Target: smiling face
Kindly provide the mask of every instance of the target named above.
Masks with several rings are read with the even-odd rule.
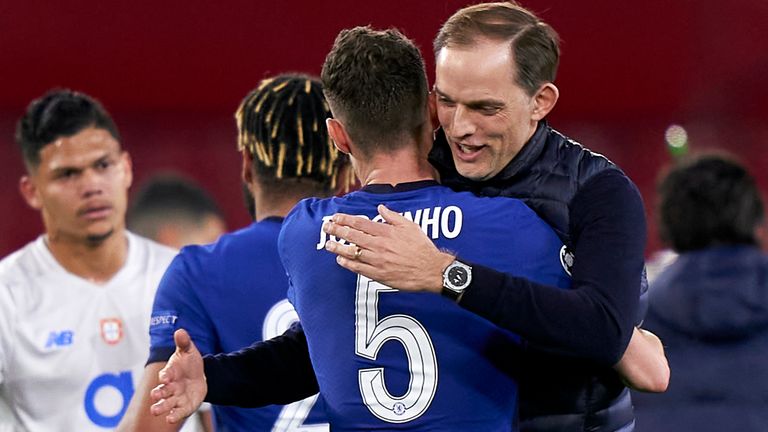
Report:
[[[435,94],[438,118],[448,138],[457,170],[462,176],[477,181],[488,180],[500,172],[515,156],[536,130],[538,121],[545,116],[537,106],[537,95],[531,96],[515,81],[516,72],[513,56],[508,42],[480,40],[470,46],[448,46],[441,49],[436,59],[436,71]]]
[[[107,130],[89,127],[71,136],[58,138],[40,150],[40,162],[31,174],[22,178],[20,186],[22,194],[29,205],[41,211],[46,231],[50,241],[62,240],[97,244],[124,228],[124,222],[127,200],[127,192],[132,180],[131,162],[128,154],[122,151],[119,144]]]

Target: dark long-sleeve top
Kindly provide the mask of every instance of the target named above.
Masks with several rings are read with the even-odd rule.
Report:
[[[239,351],[230,353],[204,356],[204,366],[208,389],[206,401],[221,405],[232,405],[244,407],[259,407],[271,404],[286,404],[309,397],[319,391],[309,355],[306,338],[300,325],[296,323],[283,334],[272,339],[256,343]]]
[[[534,135],[512,162],[495,179],[478,184],[460,178],[455,171],[447,144],[437,141],[430,158],[441,173],[442,181],[453,188],[467,190],[486,196],[510,196],[522,199],[553,227],[573,253],[575,261],[572,268],[573,288],[567,291],[540,285],[473,264],[473,281],[461,301],[461,306],[521,335],[532,345],[556,359],[561,355],[608,369],[620,358],[630,338],[637,311],[646,229],[642,200],[634,184],[617,168],[603,157],[592,153],[558,133],[542,122]],[[297,400],[317,391],[304,337],[299,325],[269,344],[256,344],[231,357],[205,358],[205,370],[209,384],[208,401],[249,406],[284,402],[285,393],[293,391],[291,400]],[[579,396],[569,396],[540,409],[545,413],[575,413],[608,408],[599,403],[589,409],[584,408],[582,401],[589,390],[578,390]],[[606,373],[599,368],[580,372],[570,387],[581,388],[584,378],[593,373]],[[609,375],[610,386],[622,388],[616,376]],[[606,391],[602,397],[608,405],[616,393]],[[293,354],[282,357],[275,345]],[[269,394],[279,386],[280,394]]]
[[[637,307],[646,227],[642,202],[634,185],[619,171],[609,170],[595,175],[579,189],[570,204],[570,230],[575,264],[572,268],[573,290],[563,290],[538,284],[478,265],[473,265],[473,279],[461,301],[461,305],[503,327],[522,335],[532,344],[543,350],[556,354],[589,359],[607,366],[612,366],[620,359],[631,337],[635,311]]]

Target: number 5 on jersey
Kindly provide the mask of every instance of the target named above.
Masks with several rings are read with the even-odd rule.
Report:
[[[387,422],[394,423],[402,423],[414,420],[423,414],[431,404],[435,394],[438,377],[437,362],[432,341],[422,324],[411,316],[401,314],[391,315],[379,320],[377,307],[380,293],[396,292],[396,290],[359,275],[357,280],[356,299],[356,336],[355,349],[358,356],[375,361],[382,346],[391,339],[402,344],[408,361],[408,369],[411,377],[406,393],[400,396],[394,396],[387,390],[384,380],[384,371],[382,367],[362,369],[358,372],[360,391],[364,402],[373,415]]]

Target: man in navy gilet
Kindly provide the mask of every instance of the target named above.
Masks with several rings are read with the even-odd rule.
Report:
[[[559,56],[557,36],[552,29],[527,10],[509,3],[491,3],[464,8],[449,19],[436,39],[437,79],[435,91],[438,117],[444,129],[431,153],[431,160],[441,173],[441,181],[455,189],[472,191],[480,195],[519,197],[550,224],[568,248],[562,251],[562,259],[573,275],[573,290],[561,290],[517,276],[513,277],[469,261],[474,277],[457,304],[525,338],[530,345],[523,364],[526,371],[520,383],[521,430],[632,431],[634,418],[628,392],[616,367],[621,358],[631,357],[634,330],[642,277],[645,222],[642,201],[635,185],[610,161],[587,150],[549,127],[544,119],[557,102],[558,92],[553,82]],[[396,223],[391,227],[339,215],[328,228],[329,234],[350,239],[356,246],[327,243],[328,249],[340,254],[341,265],[398,289],[424,289],[435,292],[443,290],[443,274],[452,258],[417,238],[404,239]],[[228,398],[236,403],[258,405],[278,400],[292,400],[317,389],[310,362],[296,353],[306,352],[306,341],[300,328],[294,328],[278,339],[249,351],[250,360],[208,358],[205,362],[209,399]],[[664,390],[668,375],[643,382],[646,390]],[[270,361],[284,372],[278,382]],[[624,371],[624,377],[643,370],[634,366]],[[397,222],[397,216],[383,209],[387,220]],[[248,369],[247,382],[235,367]],[[268,386],[269,392],[254,391]]]

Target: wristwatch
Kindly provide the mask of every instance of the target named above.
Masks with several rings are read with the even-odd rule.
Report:
[[[443,287],[441,293],[444,296],[458,302],[461,298],[465,290],[471,282],[472,278],[472,267],[464,263],[457,260],[455,260],[443,271]]]

